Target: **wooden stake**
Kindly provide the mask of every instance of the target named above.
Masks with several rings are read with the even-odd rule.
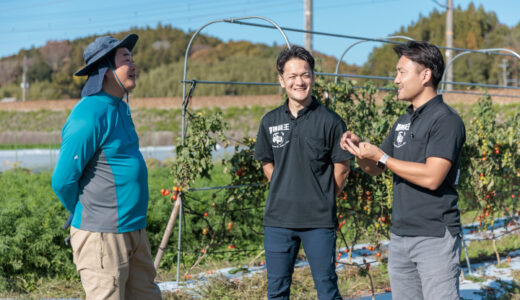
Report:
[[[157,272],[161,260],[168,243],[169,238],[179,211],[180,206],[181,204],[182,194],[179,194],[173,207],[172,212],[165,231],[154,262],[154,266]]]
[[[496,244],[496,240],[494,236],[493,237],[492,241],[493,245],[494,251],[496,255],[497,259],[497,265],[499,265],[501,263],[499,254],[497,250]]]

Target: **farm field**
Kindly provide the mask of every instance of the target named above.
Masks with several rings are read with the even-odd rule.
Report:
[[[282,103],[282,95],[274,94],[276,95],[267,95],[221,96],[193,96],[190,107],[194,109],[221,107],[219,108],[236,107],[267,106],[275,106]],[[35,100],[35,101],[0,103],[0,111],[25,111],[50,110],[54,111],[71,110],[80,99],[67,99],[62,100]],[[181,97],[160,98],[136,98],[130,97],[130,106],[132,110],[137,109],[182,109],[182,101]],[[520,103],[520,98],[507,97],[507,95],[520,96],[520,91],[514,90],[495,90],[491,89],[487,91],[490,94],[502,95],[505,97],[494,97],[494,103],[501,104]],[[446,93],[444,96],[445,101],[450,104],[475,104],[480,96],[468,94]],[[387,93],[381,91],[376,97],[376,102],[379,104]]]
[[[274,106],[281,103],[282,95],[259,95],[257,96],[247,95],[245,96],[193,96],[190,107],[194,109],[221,107],[239,107],[262,106]],[[47,110],[59,111],[64,110],[71,110],[80,99],[67,99],[63,100],[40,100],[21,102],[0,103],[0,110],[13,111],[24,111]],[[182,101],[181,97],[162,98],[134,98],[130,95],[130,106],[131,110],[151,108],[158,109],[182,109]]]
[[[246,108],[230,106],[210,108],[189,109],[186,147],[178,147],[177,158],[171,162],[148,161],[150,194],[147,229],[152,247],[152,253],[156,252],[172,207],[173,196],[183,198],[181,278],[188,281],[198,279],[200,273],[210,275],[223,268],[244,273],[243,265],[261,267],[263,259],[262,219],[267,186],[259,164],[251,155],[254,148],[257,123],[270,106],[253,106]],[[81,297],[82,292],[71,258],[71,251],[62,241],[68,233],[60,228],[68,215],[50,188],[51,171],[35,173],[28,170],[16,168],[0,174],[0,234],[0,296],[29,298],[54,297]],[[496,104],[488,97],[481,97],[473,103],[453,103],[465,121],[467,137],[462,160],[459,204],[464,224],[474,223],[473,231],[484,232],[494,228],[496,218],[505,217],[507,226],[514,228],[519,209],[516,201],[520,195],[520,167],[519,154],[520,106],[514,103]],[[371,289],[369,281],[373,282],[375,292],[383,292],[389,287],[385,264],[385,245],[391,224],[392,193],[390,172],[374,178],[366,175],[352,162],[352,169],[343,192],[337,199],[339,225],[337,247],[341,251],[338,262],[355,261],[360,246],[366,248],[364,259],[379,262],[371,267],[364,263],[339,269],[341,292],[346,296],[367,295]],[[373,85],[368,84],[360,92],[346,82],[335,86],[319,85],[317,96],[347,121],[347,128],[379,144],[394,121],[403,111],[407,103],[396,102],[392,93],[380,99]],[[236,281],[210,276],[209,284],[197,290],[203,299],[257,299],[265,296],[265,273],[260,272]],[[468,248],[468,255],[474,263],[488,262],[503,257],[505,264],[512,252],[520,248],[520,238],[515,232],[501,238],[493,233],[484,241],[472,241]],[[134,118],[149,121],[135,124],[140,133],[164,128],[170,131],[174,123],[171,113],[179,114],[177,109],[135,108]],[[63,111],[40,110],[28,111],[1,110],[2,120],[8,115],[12,127],[20,129],[36,122],[42,127]],[[172,281],[177,267],[177,231],[175,227],[159,269],[159,282]],[[314,299],[314,289],[308,268],[300,268],[295,272],[294,299]],[[211,150],[219,143],[236,144],[235,152],[219,161],[212,161]],[[191,299],[194,295],[187,290],[165,292],[166,299]],[[516,283],[517,274],[513,271],[513,282],[505,290],[514,297],[520,296]],[[240,137],[231,136],[234,129],[243,131]],[[328,95],[337,94],[337,102],[333,104]],[[251,119],[249,124],[238,117]],[[484,281],[492,277],[483,274]],[[303,251],[300,258],[304,261]]]
[[[4,276],[0,282],[0,297],[41,298],[57,297],[66,298],[82,297],[83,293],[79,279],[75,272],[70,248],[64,245],[63,239],[68,233],[61,228],[67,214],[50,188],[50,172],[32,173],[28,170],[15,169],[0,174],[0,187],[6,194],[0,198],[2,224],[0,246],[3,270],[17,274],[11,277]],[[235,243],[237,248],[209,251],[206,258],[190,270],[190,262],[195,258],[198,251],[197,243],[189,243],[188,239],[203,240],[203,235],[193,222],[185,222],[185,233],[183,250],[184,262],[181,267],[181,275],[190,272],[182,280],[192,281],[205,280],[205,284],[194,291],[187,288],[163,291],[164,299],[191,299],[197,294],[204,299],[261,299],[265,295],[266,279],[264,271],[248,275],[247,269],[262,268],[265,258],[261,255],[262,245],[261,238]],[[340,290],[344,296],[359,297],[370,294],[370,281],[363,273],[362,258],[374,264],[370,270],[376,293],[383,293],[388,290],[389,284],[386,268],[386,244],[374,245],[366,238],[360,241],[351,259],[361,266],[344,266],[338,270]],[[149,210],[148,232],[152,246],[152,253],[156,253],[162,232],[161,221],[168,217],[171,207],[167,197],[161,195],[160,190],[169,185],[170,166],[149,160],[150,205]],[[496,265],[496,258],[491,240],[472,238],[468,251],[474,273],[486,262]],[[295,299],[310,299],[314,297],[313,281],[308,267],[296,268],[292,293]],[[510,253],[520,248],[520,234],[510,225],[511,233],[497,240],[497,249],[503,261],[496,267],[506,269],[511,266]],[[176,234],[174,234],[158,277],[159,282],[175,281],[174,253],[176,246]],[[186,206],[191,207],[196,203],[208,208],[215,202],[223,201],[222,193],[204,192],[194,192],[186,201]],[[223,165],[217,165],[212,172],[212,181],[198,180],[193,187],[220,186],[229,181],[230,176],[226,175]],[[463,213],[463,222],[470,225],[478,217],[480,211],[472,210]],[[478,283],[488,280],[497,281],[491,274],[483,274],[473,277],[466,274],[466,279]],[[347,249],[338,241],[341,262],[348,262]],[[520,296],[520,288],[514,287],[509,294]],[[516,283],[520,275],[520,271],[512,271]],[[298,258],[305,262],[305,256],[302,250]],[[229,279],[229,274],[236,274],[237,280]],[[462,265],[466,266],[464,253],[461,260]],[[228,271],[221,274],[221,269]]]
[[[9,103],[0,103],[0,149],[47,148],[58,148],[61,141],[61,129],[70,111],[79,100],[45,100]],[[227,135],[232,138],[231,143],[247,136],[255,136],[261,117],[267,112],[282,103],[282,95],[259,95],[257,96],[211,96],[193,97],[190,109],[204,112],[222,112],[224,118],[229,125]],[[140,137],[140,146],[156,146],[173,145],[181,134],[181,98],[130,98],[130,104],[136,129]],[[470,113],[469,107],[478,101],[479,95],[445,94],[445,101],[452,105],[464,116],[469,117]],[[520,98],[494,97],[493,102],[498,111],[507,114],[513,114],[518,111],[517,107],[520,102]],[[493,94],[520,95],[516,90],[489,90]],[[380,106],[386,93],[381,92],[374,95],[375,103]]]
[[[414,1],[404,9],[392,1],[234,1],[151,1],[119,4],[117,0],[80,3],[69,1],[21,1],[2,1],[3,41],[0,58],[0,300],[23,299],[77,300],[86,298],[68,241],[70,230],[66,224],[71,216],[54,193],[51,182],[62,142],[62,129],[88,81],[111,94],[131,90],[128,111],[92,119],[87,110],[69,130],[71,141],[89,130],[87,145],[72,145],[72,161],[64,155],[61,162],[80,169],[79,189],[83,212],[94,211],[97,219],[106,217],[89,204],[103,202],[103,197],[85,202],[84,182],[102,190],[105,183],[90,179],[83,166],[98,168],[100,164],[83,159],[85,154],[108,160],[113,176],[119,209],[116,216],[123,223],[133,218],[132,211],[125,210],[127,187],[149,195],[145,228],[157,272],[156,282],[164,299],[178,300],[199,299],[248,300],[267,299],[267,276],[264,240],[284,252],[282,243],[271,242],[263,224],[264,210],[279,203],[266,203],[271,185],[254,155],[257,144],[256,136],[263,116],[284,102],[287,95],[311,95],[346,122],[339,125],[333,115],[324,113],[314,129],[302,126],[309,113],[289,124],[276,116],[264,129],[271,136],[259,136],[258,147],[271,137],[275,155],[302,146],[288,164],[282,161],[271,175],[275,182],[290,185],[290,191],[300,195],[281,211],[284,224],[317,224],[324,205],[306,205],[328,191],[323,174],[339,156],[328,130],[318,130],[323,123],[355,133],[363,141],[380,146],[391,134],[395,138],[387,169],[377,170],[378,177],[364,173],[361,161],[352,158],[343,189],[327,200],[334,205],[332,222],[326,222],[336,236],[334,256],[328,262],[335,263],[339,290],[344,300],[389,300],[399,298],[396,286],[392,292],[388,273],[391,226],[422,222],[412,233],[438,222],[461,227],[460,300],[520,300],[520,23],[518,17],[520,1]],[[432,172],[425,174],[419,165],[402,164],[394,169],[395,158],[419,156],[416,146],[437,157],[456,154],[457,170],[452,169],[440,185]],[[128,129],[136,131],[149,182],[127,185],[118,170],[127,170],[124,155]],[[460,121],[452,115],[439,115],[432,106],[397,121],[409,108],[409,102],[397,101],[397,93],[418,105],[433,91],[429,83],[460,116],[465,126],[462,152],[447,140],[462,140]],[[289,298],[299,300],[318,299],[305,250],[299,247]],[[314,56],[314,63],[300,54],[289,64],[279,52],[302,44]],[[418,208],[418,193],[427,194],[432,212]],[[424,40],[440,48],[443,64],[437,51],[411,42]],[[110,250],[101,247],[101,268],[105,269]],[[437,170],[447,167],[446,160],[430,159]],[[60,174],[66,187],[70,187],[71,176]],[[111,148],[93,149],[89,140]],[[102,134],[108,127],[116,126],[114,135]],[[299,171],[284,177],[288,165]],[[328,134],[311,137],[305,131]],[[429,272],[445,273],[432,265]],[[303,192],[311,186],[316,196]],[[81,68],[87,76],[75,76]],[[394,187],[407,194],[394,194]],[[434,216],[442,208],[446,214]]]
[[[59,148],[61,141],[61,129],[71,110],[57,110],[7,111],[0,110],[0,149],[18,149],[43,147],[44,148]],[[137,108],[132,110],[133,120],[140,139],[140,146],[160,146],[173,145],[177,142],[177,138],[181,136],[181,109],[149,108]],[[228,136],[233,140],[240,140],[246,136],[255,136],[261,117],[275,106],[262,105],[262,106],[255,105],[248,107],[224,107],[200,108],[195,111],[211,113],[221,112],[229,125]]]

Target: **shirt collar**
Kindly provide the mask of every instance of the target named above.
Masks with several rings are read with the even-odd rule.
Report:
[[[122,98],[119,98],[111,95],[103,91],[101,91],[91,96],[98,96],[105,101],[111,104],[117,105],[122,102]]]
[[[308,112],[316,109],[320,104],[318,100],[316,98],[312,97],[311,103],[299,111],[298,112],[298,117],[300,117],[304,115]],[[285,111],[288,115],[292,117],[292,115],[288,106],[288,99],[286,99],[284,104],[285,110]]]
[[[418,108],[414,111],[413,109],[413,105],[412,104],[408,106],[406,110],[408,114],[412,116],[412,117],[416,117],[420,115],[424,112],[428,111],[439,104],[443,103],[443,100],[442,95],[436,95],[436,96],[425,103]]]

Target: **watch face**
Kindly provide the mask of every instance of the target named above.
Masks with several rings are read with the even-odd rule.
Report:
[[[378,160],[377,165],[378,167],[382,169],[384,169],[386,165],[383,163],[379,161]]]

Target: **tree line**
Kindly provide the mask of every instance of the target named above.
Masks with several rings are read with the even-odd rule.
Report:
[[[22,94],[20,87],[22,79],[24,57],[26,57],[27,79],[30,84],[27,96],[28,100],[79,98],[85,78],[71,75],[84,64],[83,52],[87,45],[99,36],[93,36],[73,40],[49,41],[42,47],[21,50],[16,55],[0,58],[0,99],[11,96],[21,100]],[[256,44],[244,41],[231,41],[225,42],[217,38],[201,34],[195,39],[190,51],[189,69],[188,78],[215,81],[240,81],[277,82],[274,59],[283,46],[275,45]],[[186,47],[193,32],[186,32],[160,23],[154,28],[136,28],[113,34],[116,38],[121,39],[129,33],[134,31],[141,37],[134,50],[134,58],[139,68],[139,83],[134,92],[135,97],[164,97],[181,96],[182,88],[179,82],[182,78]],[[454,47],[474,49],[504,47],[514,50],[520,50],[520,23],[512,28],[500,23],[494,12],[486,12],[481,5],[478,9],[472,3],[464,10],[459,6],[454,11]],[[507,64],[507,78],[517,79],[519,66],[515,58],[504,56],[474,54],[463,57],[454,64],[454,81],[461,81],[494,84],[503,84],[503,65]],[[389,35],[405,35],[418,40],[426,40],[438,45],[445,45],[445,13],[434,10],[427,16],[419,16],[418,21]],[[373,50],[367,62],[361,66],[342,64],[341,73],[352,73],[381,76],[392,76],[395,72],[395,56],[389,43]],[[278,87],[232,85],[202,85],[196,88],[197,95],[273,94],[279,91]],[[315,52],[318,62],[318,69],[327,72],[333,72],[338,59],[334,57]]]
[[[512,28],[500,23],[494,12],[486,12],[482,6],[476,8],[471,2],[465,11],[459,6],[454,9],[453,15],[454,47],[459,48],[475,49],[506,48],[517,52],[520,51],[520,22]],[[518,80],[519,65],[516,58],[505,56],[477,54],[466,55],[457,60],[453,65],[453,80],[459,82],[471,82],[503,85],[503,70],[501,64],[505,63],[509,66],[507,70],[507,77]],[[428,41],[437,45],[446,45],[445,27],[446,11],[441,12],[434,10],[426,17],[420,17],[418,21],[405,28],[401,28],[391,35],[404,35],[419,40]],[[374,49],[367,62],[362,68],[361,73],[379,76],[388,76],[395,73],[395,56],[390,43]]]

